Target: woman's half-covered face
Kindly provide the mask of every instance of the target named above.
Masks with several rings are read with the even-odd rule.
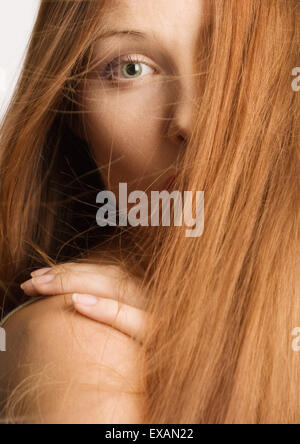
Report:
[[[103,12],[101,19],[105,25],[105,30],[95,43],[93,57],[100,62],[87,80],[81,94],[84,112],[83,117],[89,144],[92,154],[97,164],[106,188],[115,192],[117,198],[119,182],[127,182],[129,192],[136,190],[150,191],[165,189],[166,182],[180,170],[180,162],[192,130],[194,112],[196,107],[196,91],[198,78],[195,62],[199,48],[199,34],[204,21],[203,0],[110,0]]]

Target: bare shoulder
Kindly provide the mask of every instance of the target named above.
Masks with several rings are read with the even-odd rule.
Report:
[[[77,313],[71,303],[71,294],[46,298],[24,308],[11,317],[5,326],[7,338],[7,352],[1,353],[0,370],[0,391],[3,399],[7,397],[7,393],[13,394],[9,400],[7,412],[21,418],[20,422],[39,423],[140,423],[143,407],[143,399],[139,361],[139,345],[129,337],[107,325],[96,322]]]

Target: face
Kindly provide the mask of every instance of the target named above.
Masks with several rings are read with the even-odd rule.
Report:
[[[176,175],[180,169],[180,162],[192,131],[197,83],[195,60],[199,51],[199,35],[205,17],[202,0],[109,0],[109,7],[105,7],[101,20],[105,25],[105,32],[95,43],[93,57],[100,62],[83,86],[81,98],[84,110],[83,120],[88,141],[92,154],[98,166],[106,189],[114,191],[118,201],[118,188],[120,182],[126,182],[128,186],[128,193],[135,190],[142,190],[147,192],[166,189],[165,184],[170,177]]]

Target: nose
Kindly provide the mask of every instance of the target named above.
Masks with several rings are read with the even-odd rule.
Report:
[[[186,145],[190,139],[192,130],[194,112],[195,90],[195,86],[193,80],[189,80],[187,81],[182,81],[181,87],[176,87],[177,92],[173,97],[172,103],[173,103],[167,131],[168,139],[174,144],[182,146]]]

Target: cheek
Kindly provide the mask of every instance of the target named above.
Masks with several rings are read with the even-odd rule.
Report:
[[[172,159],[172,149],[167,146],[165,137],[166,113],[168,99],[166,91],[158,85],[151,84],[126,89],[112,89],[107,92],[87,89],[84,95],[84,105],[88,112],[85,116],[85,120],[91,149],[102,175],[104,182],[111,188],[120,181],[126,181],[129,187],[135,187],[139,184],[148,183],[161,169],[167,167]],[[148,181],[144,182],[143,177],[148,176]],[[110,169],[109,162],[113,162]]]

